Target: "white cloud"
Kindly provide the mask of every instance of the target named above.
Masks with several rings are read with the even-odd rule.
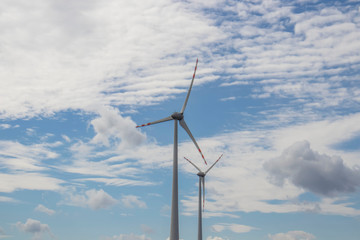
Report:
[[[281,213],[310,211],[322,214],[331,214],[349,216],[358,216],[360,211],[351,201],[347,199],[348,191],[339,192],[340,201],[335,197],[330,198],[320,195],[320,200],[314,202],[300,201],[299,197],[308,190],[294,184],[290,181],[284,181],[284,185],[273,185],[268,178],[268,173],[263,167],[264,163],[273,159],[277,159],[290,144],[307,139],[313,148],[322,151],[323,155],[311,152],[327,163],[330,170],[335,168],[330,156],[339,156],[344,161],[335,170],[346,171],[353,168],[346,177],[341,173],[342,179],[328,180],[333,186],[340,183],[346,183],[349,190],[357,185],[353,180],[357,170],[359,151],[351,152],[333,147],[340,143],[345,142],[357,136],[360,129],[359,122],[360,114],[355,114],[341,118],[323,121],[317,121],[306,124],[302,124],[269,130],[242,131],[229,133],[204,139],[198,139],[198,143],[203,147],[208,159],[215,159],[219,153],[224,153],[223,158],[207,177],[206,190],[206,209],[205,216],[232,214],[237,216],[239,212],[250,212],[257,211],[269,213],[274,212]],[[197,187],[194,181],[194,194],[186,196],[181,202],[184,207],[185,215],[193,215],[197,213]],[[187,152],[191,149],[191,141],[181,145],[180,151]],[[193,168],[184,164],[183,170],[193,174]],[[190,158],[197,158],[196,152],[193,156],[188,154]],[[311,175],[309,179],[314,179],[317,175]],[[294,171],[299,170],[297,167]]]
[[[130,179],[112,178],[104,178],[98,177],[96,178],[84,178],[78,179],[75,181],[84,182],[89,181],[103,183],[106,185],[119,186],[146,186],[155,185],[155,183],[148,181],[136,180]]]
[[[34,173],[17,173],[12,174],[0,173],[0,192],[11,192],[22,189],[29,190],[43,190],[58,191],[62,189],[62,185],[64,181],[56,178],[50,177],[44,174]]]
[[[125,118],[121,116],[119,111],[113,108],[109,108],[100,110],[100,117],[95,119],[91,121],[91,125],[92,125],[96,133],[95,137],[91,140],[94,144],[99,143],[109,146],[109,140],[120,140],[120,147],[125,148],[137,146],[145,140],[145,136],[135,129],[136,124],[128,117]]]
[[[249,226],[237,224],[233,224],[219,223],[221,224],[216,224],[211,226],[211,229],[215,232],[230,231],[234,232],[235,233],[244,233],[249,232],[256,229],[256,228]]]
[[[205,239],[207,240],[227,240],[227,239],[220,237],[215,237],[217,236],[211,237],[213,236],[210,236]]]
[[[229,6],[225,9],[238,14],[238,21],[222,21],[221,28],[224,32],[232,36],[231,40],[234,53],[221,60],[230,75],[222,86],[236,85],[242,82],[260,82],[263,86],[259,88],[259,84],[252,84],[253,96],[261,98],[273,96],[284,98],[298,98],[305,101],[297,104],[292,107],[302,105],[311,109],[321,109],[333,106],[339,106],[348,108],[355,107],[356,103],[353,99],[358,98],[358,94],[346,87],[348,81],[354,83],[358,77],[346,73],[359,64],[360,60],[355,49],[360,50],[360,44],[355,39],[360,36],[360,27],[356,19],[358,15],[357,9],[339,5],[333,6],[314,5],[314,10],[301,13],[294,11],[296,7],[279,1],[258,1],[256,2],[244,2],[238,3],[234,6]],[[255,12],[259,14],[249,14]]]
[[[95,210],[103,208],[108,208],[117,203],[117,200],[116,200],[108,194],[101,189],[102,190],[97,190],[94,189],[86,191],[86,194],[88,198],[87,201],[90,208]]]
[[[27,145],[14,141],[0,141],[0,163],[7,168],[14,171],[42,171],[47,169],[46,165],[41,161],[58,157],[58,154],[53,151],[49,149],[53,144],[37,144]]]
[[[283,184],[284,180],[289,179],[294,184],[317,194],[328,196],[332,196],[341,193],[355,192],[360,185],[360,169],[352,169],[346,166],[341,158],[337,156],[330,156],[313,151],[310,147],[310,143],[306,141],[302,141],[294,144],[285,150],[280,157],[276,158],[265,163],[264,167],[271,175],[276,184]]]
[[[151,240],[151,238],[147,237],[145,236],[147,235],[136,235],[132,233],[130,234],[121,234],[116,236],[103,238],[103,240]]]
[[[11,125],[9,124],[0,124],[0,129],[7,129],[11,128]]]
[[[65,199],[59,203],[74,206],[84,207],[88,207],[92,209],[92,210],[107,209],[118,203],[118,201],[111,196],[102,189],[99,190],[93,189],[88,190],[84,193],[78,194],[73,192],[77,189],[73,189],[69,188],[63,192]]]
[[[43,239],[43,235],[46,234],[48,234],[51,238],[55,239],[55,237],[52,233],[48,225],[46,224],[42,224],[40,221],[29,218],[25,223],[18,222],[16,223],[16,227],[21,231],[28,233],[33,234],[32,240],[39,240]]]
[[[61,135],[63,139],[67,142],[71,142],[71,140],[67,135],[63,134],[64,135]]]
[[[39,204],[35,209],[35,211],[42,212],[47,214],[50,215],[50,216],[55,214],[56,212],[53,210],[48,208],[41,204]]]
[[[21,118],[42,115],[48,116],[60,111],[71,109],[94,112],[94,106],[102,106],[130,104],[152,104],[167,99],[175,93],[183,92],[180,88],[186,86],[191,73],[188,57],[196,59],[204,47],[215,43],[224,38],[220,30],[212,25],[212,21],[190,8],[187,2],[173,2],[168,0],[127,3],[112,0],[106,2],[94,0],[86,4],[75,2],[65,6],[64,3],[54,2],[48,4],[47,0],[42,0],[31,6],[18,1],[5,1],[9,14],[1,15],[0,42],[3,54],[8,57],[0,62],[0,78],[5,80],[0,82],[0,108],[1,118]],[[207,68],[210,72],[206,78],[211,80],[213,69]],[[168,79],[178,79],[169,83]]]
[[[122,197],[121,201],[124,206],[128,208],[132,208],[136,207],[143,208],[147,208],[147,206],[145,202],[141,200],[140,200],[138,196],[131,195],[127,195],[123,197]]]
[[[309,233],[307,233],[303,231],[290,231],[286,233],[278,233],[274,235],[269,234],[268,236],[269,240],[313,240],[317,238],[313,235]]]
[[[1,196],[0,197],[0,202],[19,202],[17,200],[9,197]]]
[[[222,98],[219,100],[224,101],[232,101],[236,100],[236,97],[232,96],[233,97]]]

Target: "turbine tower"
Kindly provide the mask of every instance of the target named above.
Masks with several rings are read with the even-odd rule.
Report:
[[[178,205],[178,121],[180,126],[185,130],[192,140],[199,152],[206,165],[207,164],[205,159],[195,139],[189,129],[184,119],[184,113],[190,94],[194,80],[197,68],[198,60],[197,58],[193,75],[189,89],[184,103],[180,112],[175,112],[171,115],[165,118],[145,124],[137,126],[135,127],[142,127],[151,125],[172,120],[174,120],[174,135],[173,158],[173,168],[172,191],[171,217],[170,236],[170,240],[179,240],[179,228]]]
[[[204,172],[197,166],[195,164],[185,157],[183,157],[199,171],[197,174],[199,177],[199,192],[198,211],[198,240],[202,240],[202,212],[203,208],[202,207],[201,200],[203,200],[203,205],[204,205],[205,201],[205,177],[206,175],[220,159],[223,155],[223,153],[209,168],[209,169]],[[202,193],[203,195],[203,199],[202,198]],[[203,185],[203,190],[202,188]]]

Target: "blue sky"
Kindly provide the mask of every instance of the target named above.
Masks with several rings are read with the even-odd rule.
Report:
[[[359,166],[360,114],[360,4],[356,1],[285,1],[269,0],[239,1],[203,0],[173,1],[169,0],[125,1],[76,0],[72,1],[48,0],[27,1],[17,0],[1,0],[0,8],[0,239],[36,239],[155,240],[169,238],[170,218],[173,127],[172,122],[136,129],[136,125],[159,119],[181,109],[197,58],[199,62],[196,77],[185,114],[186,121],[209,163],[213,163],[223,152],[223,157],[207,176],[203,234],[205,240],[259,239],[270,240],[357,239],[360,234],[360,170]],[[183,130],[179,128],[179,173],[180,239],[196,239],[197,209],[197,171],[182,158],[188,157],[201,167],[205,167],[192,142]]]

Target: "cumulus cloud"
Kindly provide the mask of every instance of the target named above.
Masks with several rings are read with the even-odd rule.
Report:
[[[46,234],[50,236],[51,238],[55,239],[55,237],[47,224],[42,224],[40,221],[29,218],[25,223],[18,222],[16,223],[16,227],[21,231],[32,234],[33,235],[32,239],[35,240],[39,240],[43,239],[43,235]]]
[[[313,235],[309,233],[302,231],[290,231],[286,233],[278,233],[274,235],[269,234],[268,236],[269,240],[313,240],[317,238]]]
[[[132,208],[136,207],[143,208],[147,208],[147,206],[145,202],[139,199],[139,197],[134,195],[127,195],[123,197],[122,197],[121,201],[125,207]]]
[[[360,185],[360,169],[353,169],[346,166],[341,158],[337,156],[329,156],[324,154],[320,154],[310,148],[310,143],[307,141],[302,141],[294,144],[288,148],[277,158],[269,161],[264,164],[264,168],[269,172],[273,182],[280,185],[284,184],[284,180],[288,180],[297,186],[305,189],[314,193],[326,196],[333,196],[339,193],[345,193],[354,192]]]
[[[65,198],[61,203],[63,204],[82,207],[88,207],[94,210],[102,209],[106,209],[109,208],[114,205],[117,204],[118,201],[111,196],[102,189],[98,190],[94,189],[89,190],[84,193],[80,194],[74,193],[76,189],[68,189],[65,193],[64,192]]]
[[[116,200],[107,193],[101,189],[102,190],[97,190],[94,189],[86,191],[87,201],[88,204],[91,209],[95,209],[95,210],[103,208],[108,208],[117,203],[117,200]]]
[[[41,204],[39,204],[35,209],[35,211],[42,212],[47,214],[50,215],[50,216],[55,214],[56,212],[53,210],[48,208]]]
[[[109,146],[109,140],[115,140],[121,141],[120,144],[122,148],[133,147],[138,145],[145,140],[145,135],[144,135],[135,129],[136,124],[128,117],[122,117],[118,109],[112,108],[107,108],[100,110],[100,115],[101,116],[91,121],[91,125],[92,125],[94,129],[96,134],[92,141],[94,144],[99,143]]]

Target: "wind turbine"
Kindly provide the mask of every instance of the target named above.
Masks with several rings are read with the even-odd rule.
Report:
[[[202,206],[201,202],[202,198],[202,193],[203,195],[203,206],[205,202],[205,177],[206,175],[220,159],[223,155],[223,154],[208,168],[209,169],[204,172],[197,166],[195,164],[185,157],[183,157],[199,171],[197,174],[199,177],[199,192],[198,211],[198,240],[202,240]],[[202,188],[203,185],[203,190]]]
[[[179,228],[178,205],[178,121],[180,126],[185,130],[192,140],[199,152],[206,165],[207,164],[205,159],[195,139],[189,129],[184,119],[184,113],[190,94],[194,80],[197,68],[198,60],[197,58],[193,75],[189,89],[184,103],[180,112],[175,112],[171,115],[165,118],[145,124],[137,126],[135,127],[142,127],[151,125],[172,120],[174,120],[174,135],[173,158],[173,169],[172,190],[172,194],[171,217],[170,240],[179,240]]]

